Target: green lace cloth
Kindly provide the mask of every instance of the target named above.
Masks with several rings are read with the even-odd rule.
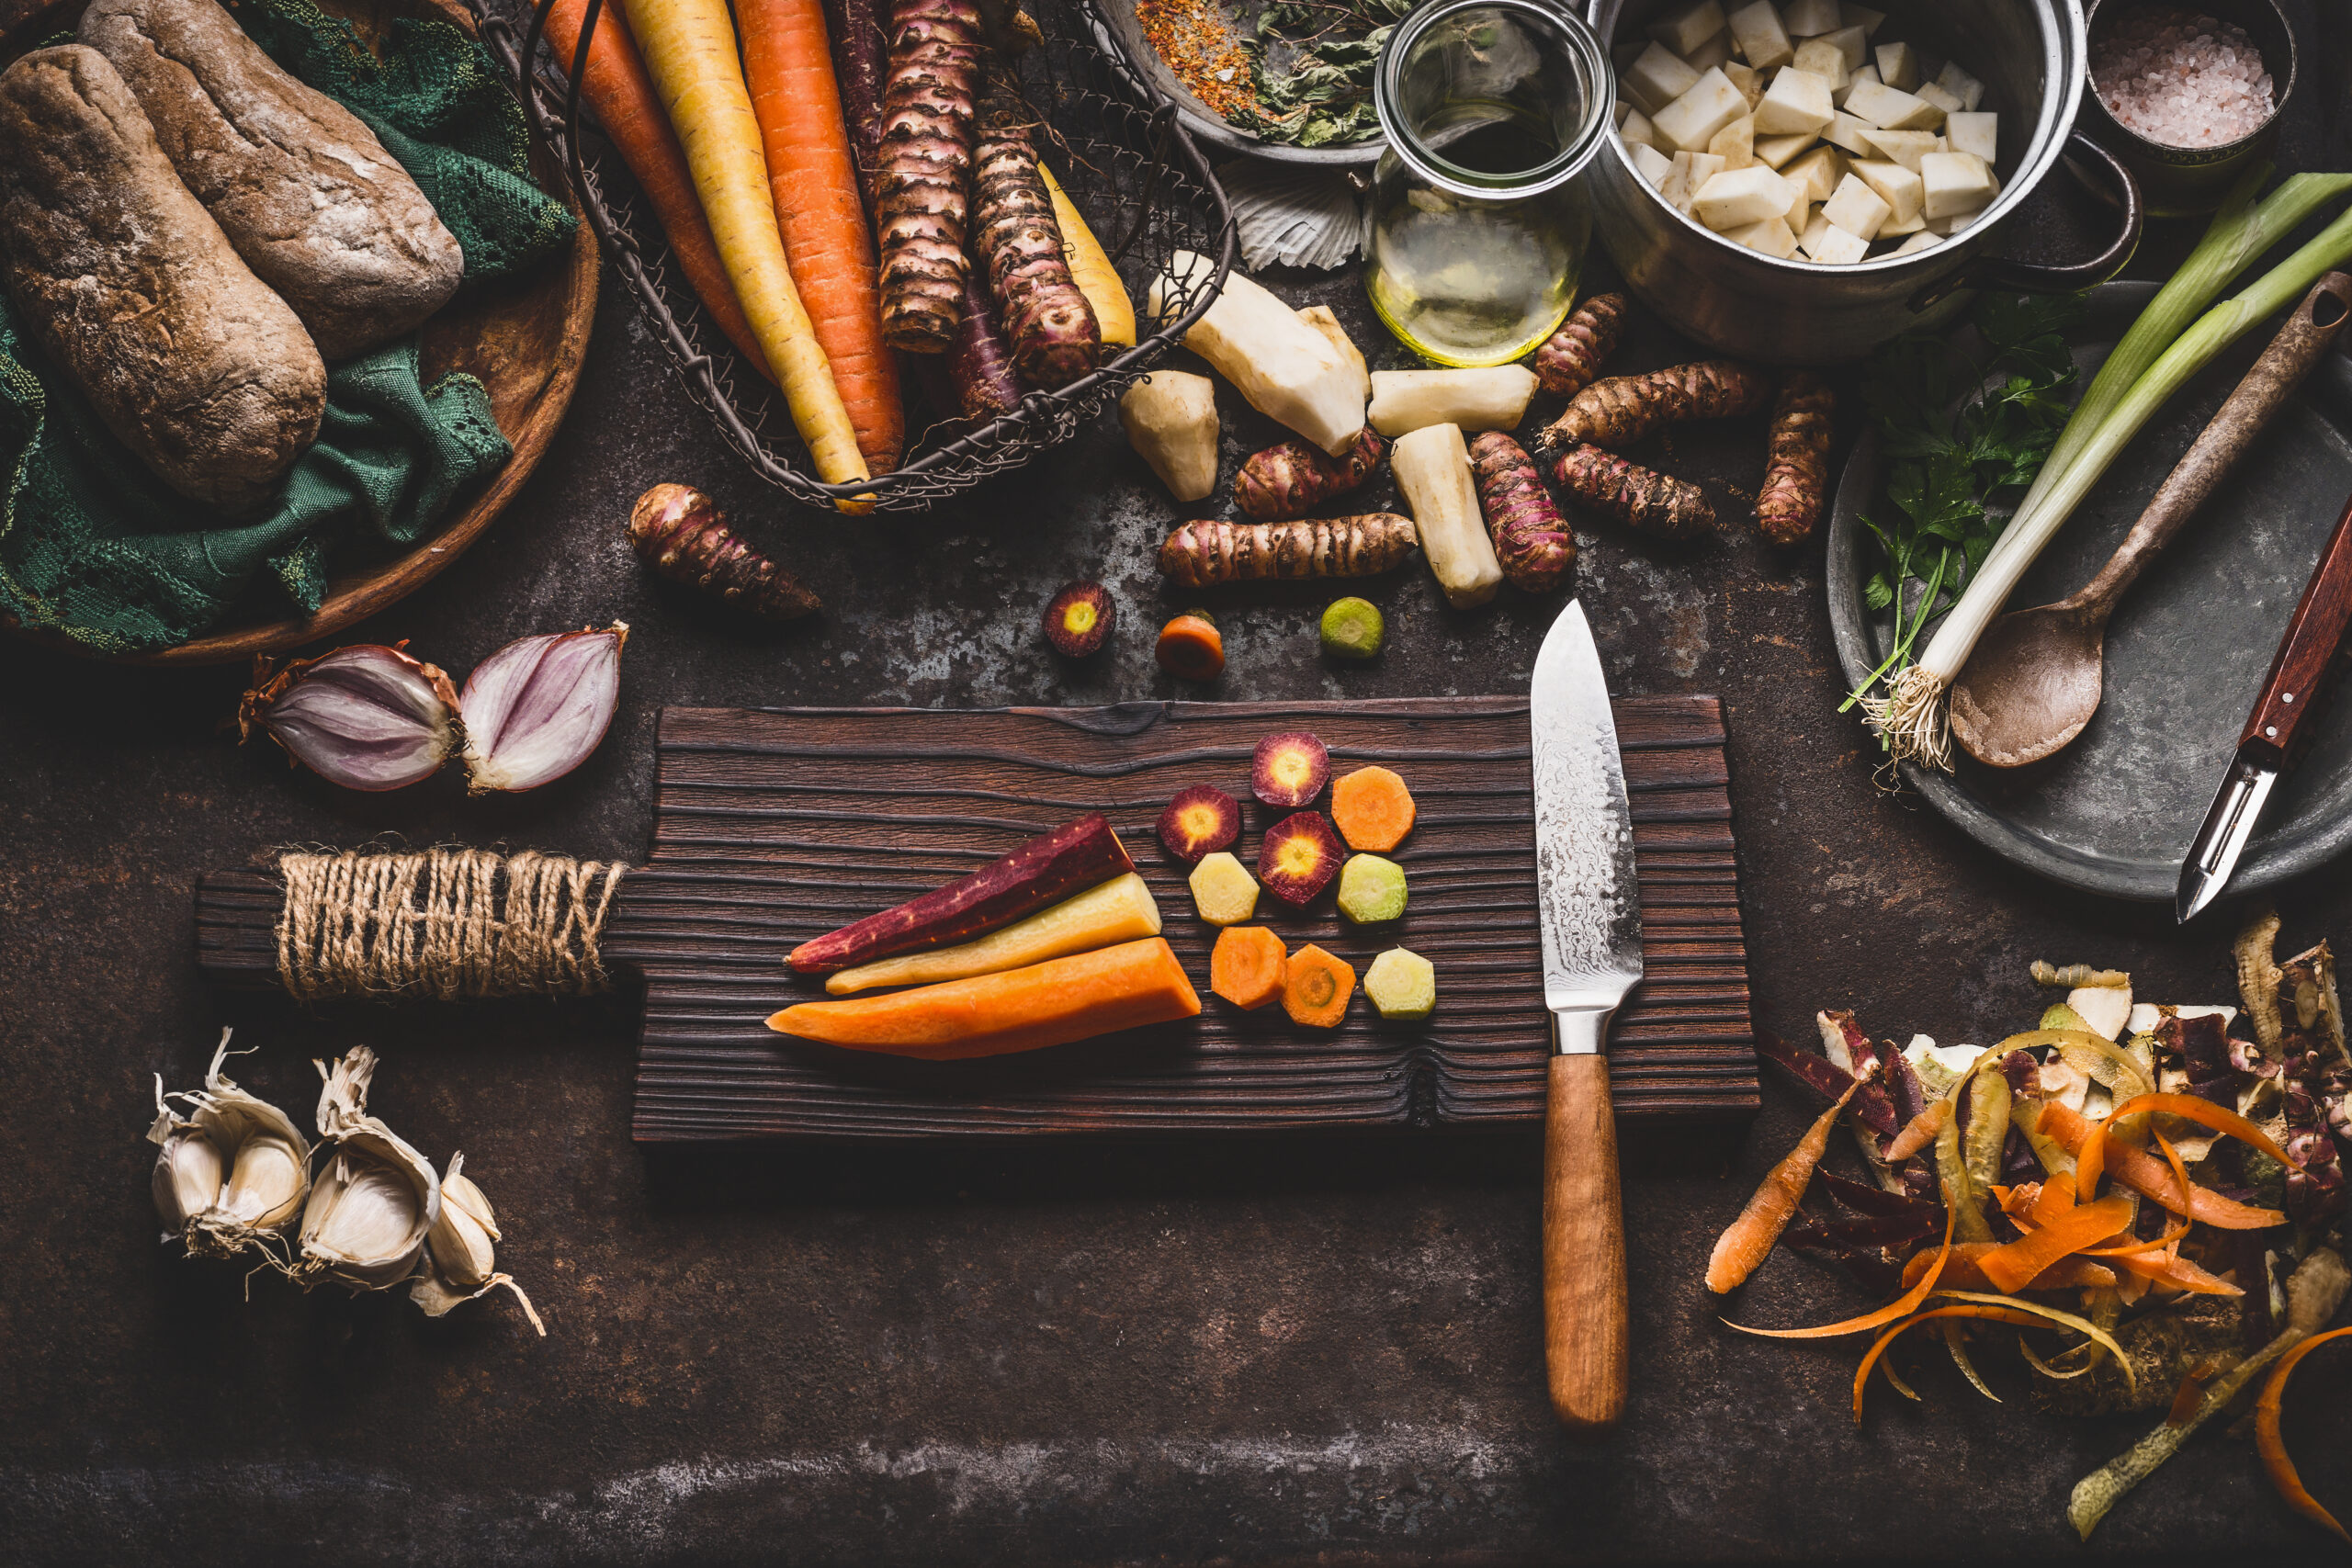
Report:
[[[413,336],[331,367],[322,431],[264,509],[232,519],[173,492],[117,442],[67,378],[50,367],[0,297],[0,454],[7,486],[0,509],[0,612],[107,653],[148,651],[180,645],[211,627],[260,577],[307,613],[322,602],[331,554],[362,539],[405,547],[424,536],[468,489],[499,469],[510,454],[480,382],[460,373],[424,384]],[[525,118],[484,50],[447,22],[397,20],[379,58],[347,26],[305,0],[242,0],[232,10],[256,42],[288,72],[352,109],[407,168],[464,251],[464,292],[544,262],[571,243],[575,219],[529,180]]]

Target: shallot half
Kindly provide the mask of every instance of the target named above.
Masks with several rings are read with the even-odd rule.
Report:
[[[238,715],[242,735],[264,730],[296,761],[345,787],[379,792],[422,782],[462,749],[471,793],[530,790],[567,774],[597,748],[617,706],[619,658],[629,628],[618,621],[609,627],[526,637],[501,649],[476,669],[460,696],[440,668],[414,660],[399,646],[356,645],[273,671],[267,660],[256,660],[254,686],[244,694]]]

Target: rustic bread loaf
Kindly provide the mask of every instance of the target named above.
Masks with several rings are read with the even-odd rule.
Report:
[[[165,158],[141,107],[114,69],[97,51],[73,44],[28,52],[0,73],[0,242],[10,295],[41,347],[82,387],[103,421],[144,462],[183,495],[232,511],[258,502],[316,434],[325,402],[325,366],[293,310],[249,270]]]
[[[254,272],[288,300],[328,360],[344,358],[408,332],[445,303],[460,282],[463,253],[411,176],[354,114],[276,65],[215,0],[96,0],[83,15],[78,39],[107,57],[145,111],[164,153]]]

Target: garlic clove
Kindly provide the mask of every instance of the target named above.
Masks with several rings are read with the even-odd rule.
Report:
[[[152,1185],[159,1213],[197,1256],[220,1257],[272,1245],[272,1234],[292,1223],[308,1190],[309,1143],[284,1112],[240,1089],[220,1071],[232,1034],[224,1029],[201,1089],[165,1096],[157,1078],[158,1118],[147,1135],[162,1146]],[[185,1117],[168,1109],[166,1099],[180,1099],[195,1108]]]
[[[272,1230],[283,1227],[298,1214],[307,1188],[306,1159],[294,1145],[280,1137],[254,1136],[240,1148],[225,1185],[220,1190],[219,1212],[232,1222],[255,1229]]]
[[[150,1136],[161,1145],[153,1174],[152,1191],[158,1213],[166,1227],[165,1240],[183,1235],[190,1223],[211,1209],[220,1195],[225,1167],[220,1149],[203,1133],[166,1110]],[[160,1076],[157,1081],[160,1102]]]
[[[462,1174],[462,1155],[456,1155],[442,1179],[443,1206],[412,1286],[411,1297],[430,1317],[443,1316],[455,1306],[501,1286],[511,1291],[534,1327],[543,1338],[547,1330],[526,1293],[511,1276],[495,1271],[492,1242],[500,1235],[488,1200],[477,1185]]]
[[[510,792],[536,788],[568,773],[593,753],[605,733],[617,705],[618,664],[629,627],[616,621],[610,628],[529,637],[505,646],[473,671],[458,704],[466,734],[464,754],[470,793]]]
[[[356,645],[311,660],[295,660],[272,677],[266,659],[256,659],[254,686],[244,695],[238,711],[241,732],[247,739],[257,725],[297,761],[335,784],[357,790],[382,791],[417,783],[440,769],[457,742],[453,719],[458,701],[443,671],[407,655],[401,646]]]
[[[332,1155],[311,1189],[301,1213],[297,1259],[291,1271],[306,1287],[327,1278],[361,1291],[387,1289],[413,1272],[441,1211],[439,1181],[429,1161],[366,1111],[367,1092],[378,1058],[362,1045],[350,1051],[333,1066],[316,1063],[325,1082],[318,1111],[318,1128]]]

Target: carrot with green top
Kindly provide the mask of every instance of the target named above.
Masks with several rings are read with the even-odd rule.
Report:
[[[793,279],[770,190],[759,127],[738,58],[736,36],[724,0],[626,0],[628,26],[681,146],[724,268],[771,367],[777,373],[796,425],[825,482],[843,482],[870,477],[842,399]],[[865,510],[853,501],[844,509]]]
[[[763,141],[773,201],[793,279],[812,310],[811,324],[870,470],[885,473],[896,466],[904,445],[905,424],[895,361],[883,344],[875,253],[864,212],[820,0],[735,0],[744,72]]]

